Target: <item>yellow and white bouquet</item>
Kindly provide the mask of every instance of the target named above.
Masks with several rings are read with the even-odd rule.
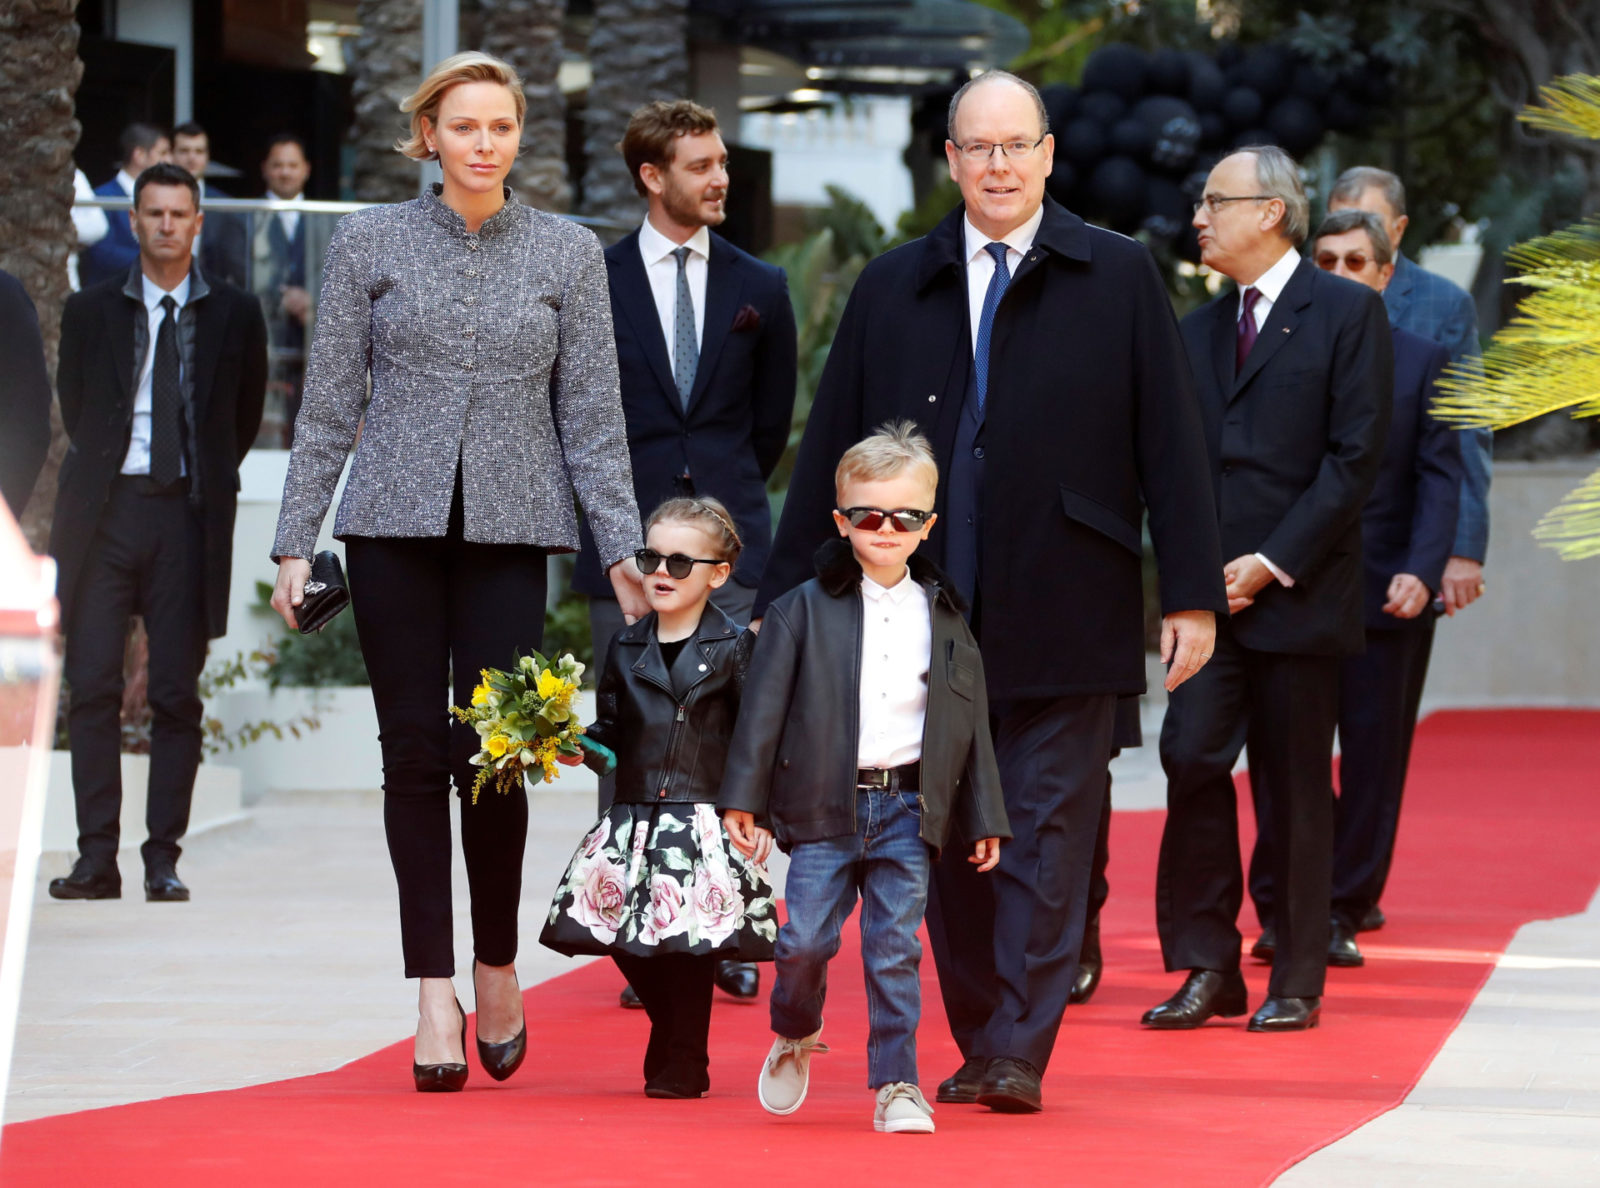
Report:
[[[482,746],[469,762],[481,768],[471,791],[474,805],[484,784],[492,782],[504,794],[519,786],[530,769],[537,769],[546,783],[559,775],[558,756],[578,756],[582,753],[578,740],[583,733],[572,707],[585,666],[568,653],[552,661],[537,652],[515,658],[511,670],[483,669],[469,707],[452,707],[451,713],[478,733]]]

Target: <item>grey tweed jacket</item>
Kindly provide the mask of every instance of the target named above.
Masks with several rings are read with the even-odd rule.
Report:
[[[631,554],[641,539],[623,417],[606,272],[600,245],[590,230],[508,199],[503,208],[471,234],[460,215],[439,200],[437,187],[414,201],[359,210],[341,218],[327,252],[317,319],[272,556],[310,557],[364,411],[366,417],[335,523],[335,536],[442,537],[446,532],[459,457],[466,541],[531,544],[559,553],[579,549],[575,491],[607,567]]]

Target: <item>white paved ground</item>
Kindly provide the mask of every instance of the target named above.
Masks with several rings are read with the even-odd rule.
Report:
[[[146,904],[138,890],[138,856],[123,858],[126,898],[111,903],[57,903],[44,894],[44,882],[68,868],[65,858],[46,856],[41,871],[6,1121],[180,1093],[234,1087],[334,1068],[408,1034],[415,1021],[413,993],[400,974],[392,876],[382,834],[378,793],[275,798],[254,807],[247,822],[191,838],[180,869],[196,894],[190,904]],[[1307,1160],[1279,1180],[1283,1185],[1600,1185],[1600,902],[1599,898],[1585,915],[1524,927],[1469,1013],[1405,1104]],[[536,908],[593,814],[592,792],[576,783],[539,789],[533,796],[526,876],[525,934],[536,932]],[[1120,760],[1115,797],[1119,809],[1161,804],[1163,788],[1153,744]],[[530,935],[517,965],[525,985],[572,968],[572,962],[540,948]],[[457,937],[467,937],[464,878],[457,862]],[[1153,706],[1146,730],[1152,744],[1160,709]],[[470,1010],[470,984],[464,974],[457,979]]]

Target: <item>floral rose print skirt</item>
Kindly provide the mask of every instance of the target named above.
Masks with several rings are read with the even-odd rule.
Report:
[[[581,843],[558,888],[539,941],[566,955],[624,953],[640,956],[668,953],[737,955],[745,960],[771,960],[777,928],[775,905],[767,872],[733,848],[711,803],[613,805]]]

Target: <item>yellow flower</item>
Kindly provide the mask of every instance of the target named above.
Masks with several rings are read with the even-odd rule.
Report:
[[[554,675],[549,669],[540,672],[536,684],[536,691],[541,698],[548,699],[556,696],[563,690],[565,683],[561,678]]]
[[[487,706],[489,695],[491,691],[487,683],[477,685],[473,691],[471,700],[473,706],[478,707]]]
[[[502,735],[494,735],[487,740],[486,749],[492,757],[498,759],[506,753],[509,739]]]

